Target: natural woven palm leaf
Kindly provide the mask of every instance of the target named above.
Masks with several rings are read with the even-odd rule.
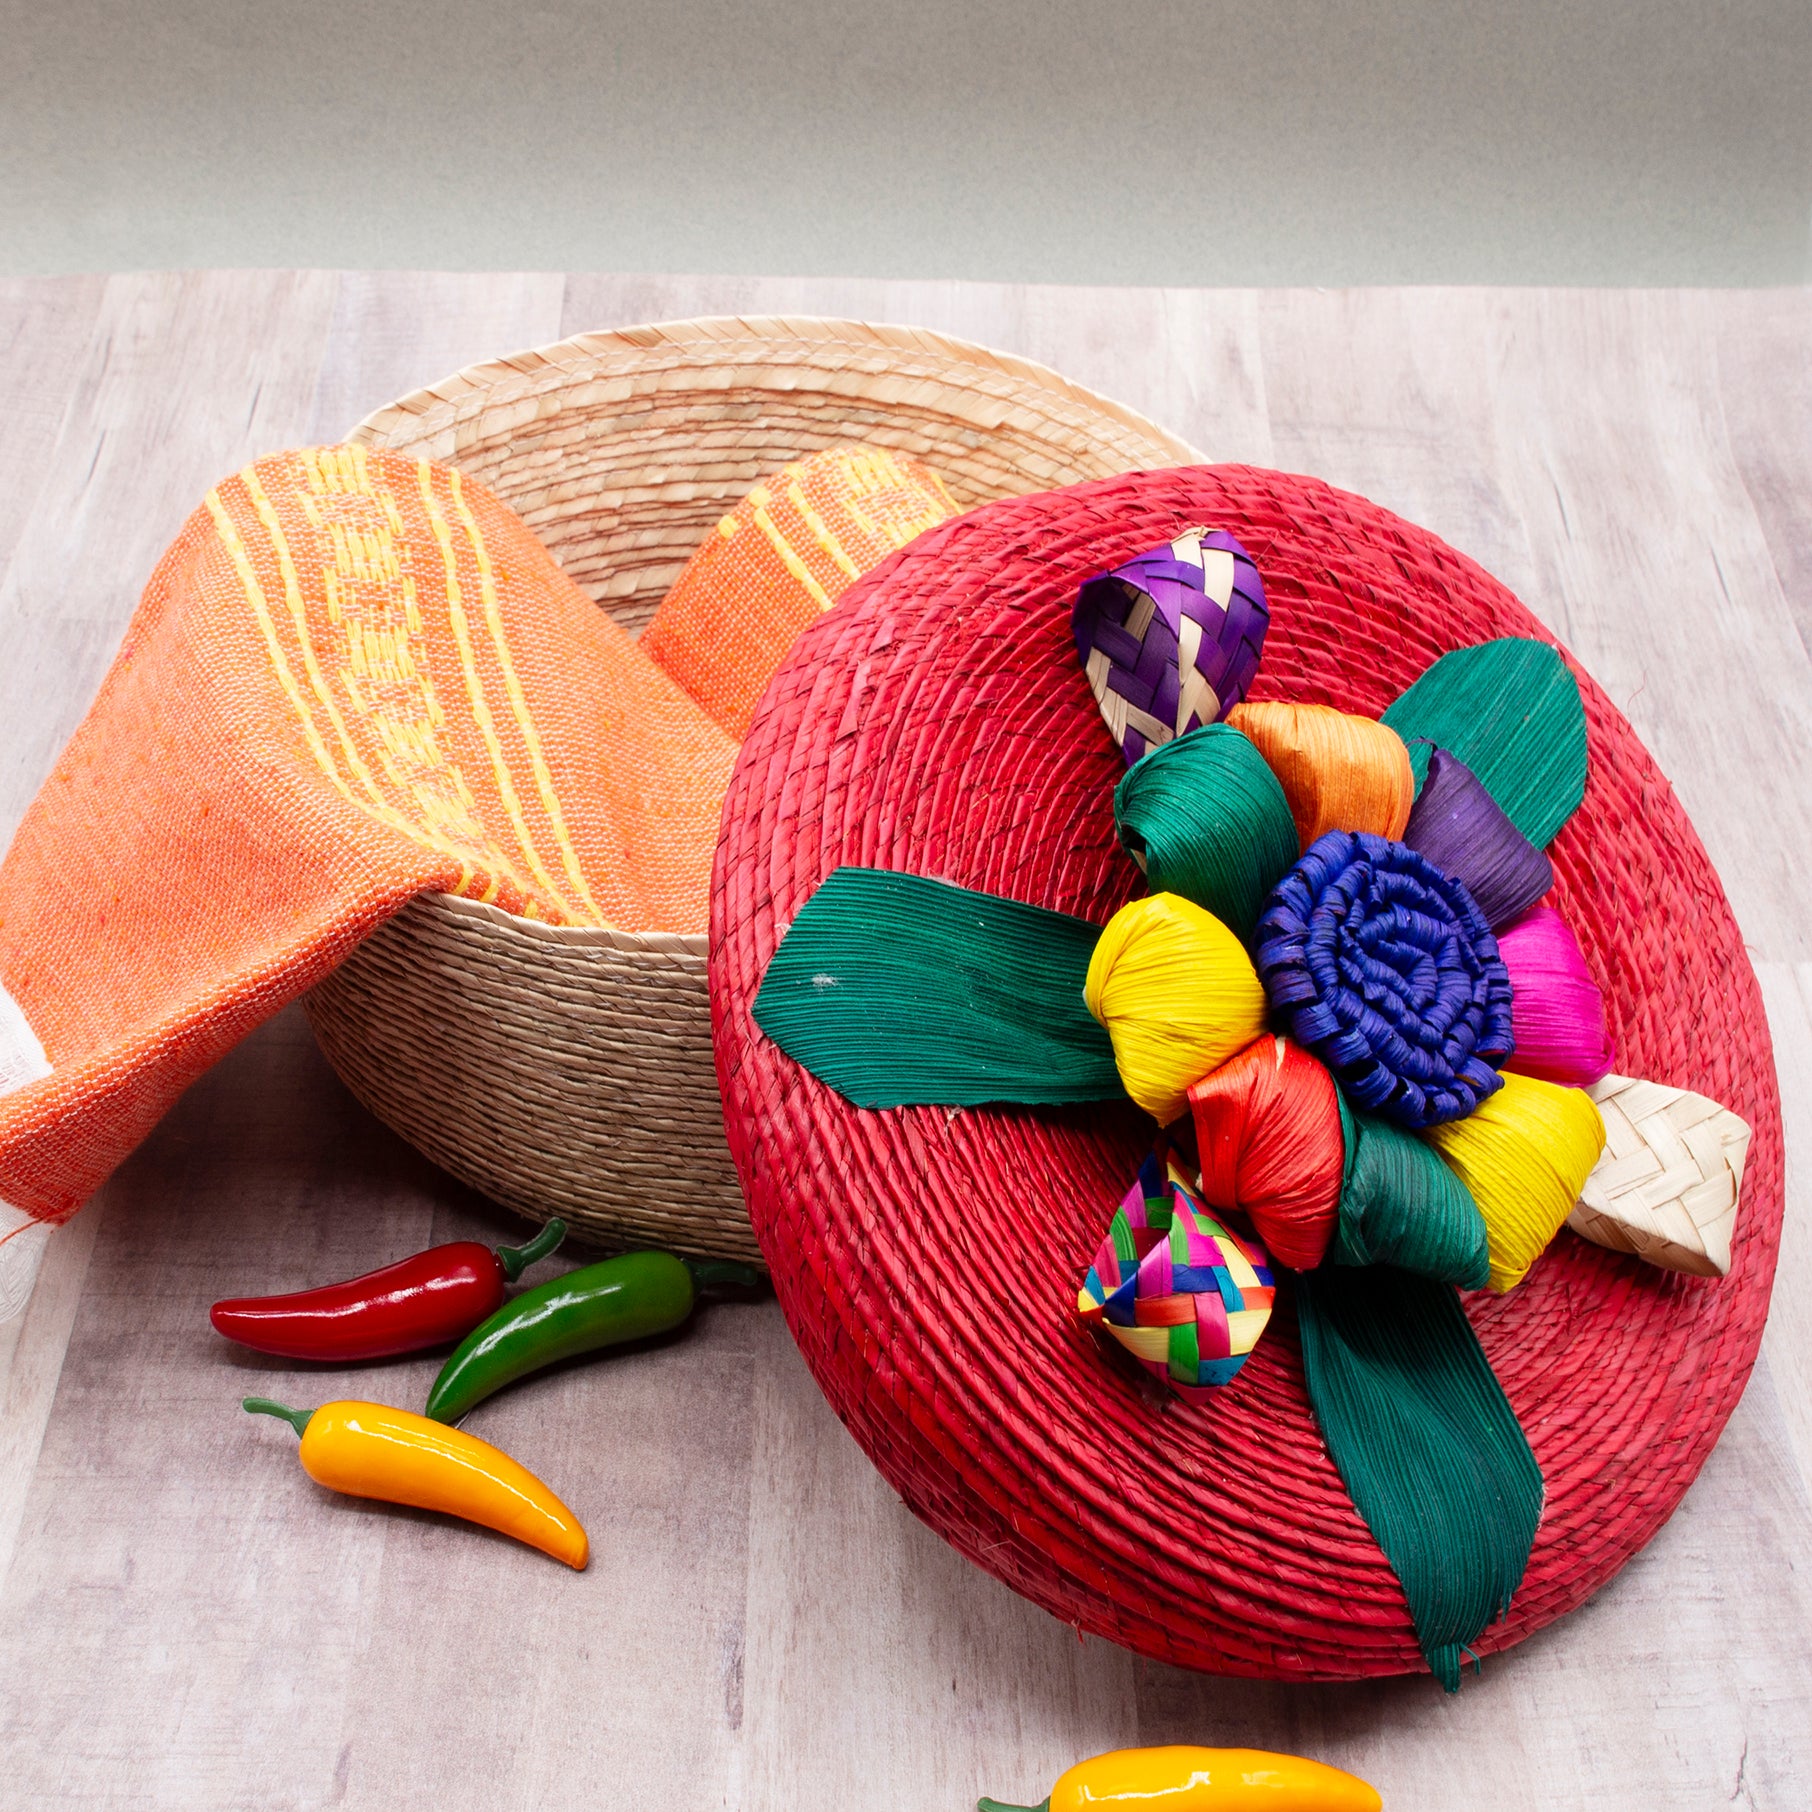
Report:
[[[1606,1149],[1589,1177],[1567,1224],[1580,1235],[1612,1250],[1632,1253],[1662,1268],[1700,1276],[1724,1276],[1731,1267],[1731,1245],[1752,1129],[1737,1115],[1700,1094],[1612,1074],[1588,1090],[1598,1104],[1606,1132]]]
[[[355,442],[446,462],[480,478],[524,516],[568,573],[626,628],[642,627],[699,544],[754,485],[791,461],[844,442],[905,452],[934,470],[959,506],[1136,468],[1175,465],[1198,456],[1139,416],[1032,363],[917,329],[792,318],[679,322],[589,334],[466,370],[377,412],[352,432]],[[533,1218],[559,1214],[603,1242],[650,1241],[693,1252],[753,1255],[754,1245],[723,1135],[706,1003],[704,934],[647,936],[640,927],[560,932],[442,897],[423,896],[364,944],[306,1000],[318,1040],[344,1081],[372,1110],[456,1175]]]

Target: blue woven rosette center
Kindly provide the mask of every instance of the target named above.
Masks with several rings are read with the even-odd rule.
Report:
[[[1338,1078],[1356,1105],[1415,1129],[1463,1117],[1503,1084],[1497,1069],[1513,1051],[1510,979],[1493,934],[1466,887],[1405,845],[1368,833],[1333,830],[1320,837],[1273,890],[1257,929],[1256,965],[1271,1005],[1297,1040],[1317,1053]]]

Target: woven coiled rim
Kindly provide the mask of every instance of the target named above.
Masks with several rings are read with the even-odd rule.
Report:
[[[1141,414],[1070,380],[1041,363],[920,327],[810,316],[702,317],[582,333],[555,343],[475,364],[369,414],[347,437],[349,441],[390,448],[470,416],[473,399],[485,410],[527,396],[565,387],[574,375],[622,362],[626,353],[639,366],[657,363],[650,355],[671,352],[726,351],[740,358],[753,346],[796,342],[801,348],[836,349],[837,363],[848,368],[848,352],[876,354],[896,373],[907,371],[915,361],[952,362],[978,371],[992,369],[1026,393],[1037,392],[1120,424],[1139,437],[1159,437],[1186,455],[1187,445],[1159,429]]]
[[[782,1306],[808,1364],[838,1414],[911,1507],[966,1555],[1061,1618],[1159,1659],[1216,1671],[1306,1680],[1422,1671],[1403,1593],[1336,1476],[1308,1410],[1289,1296],[1247,1367],[1205,1410],[1153,1401],[1103,1360],[1072,1312],[1076,1283],[1148,1140],[1150,1127],[1132,1109],[860,1112],[791,1063],[755,1029],[749,1011],[769,955],[804,898],[839,863],[901,868],[1104,921],[1140,884],[1114,843],[1110,794],[1122,769],[1076,661],[1068,611],[1080,581],[1199,522],[1234,532],[1264,574],[1273,620],[1254,696],[1323,702],[1374,716],[1441,652],[1503,634],[1549,637],[1503,586],[1425,531],[1315,481],[1233,466],[1121,477],[992,505],[923,538],[863,582],[805,636],[763,700],[733,776],[714,882],[711,985],[715,1045],[731,1149]],[[1670,787],[1609,699],[1581,674],[1592,768],[1585,803],[1551,848],[1560,905],[1603,983],[1623,1070],[1712,1095],[1755,1127],[1730,1277],[1718,1284],[1662,1272],[1563,1234],[1518,1290],[1467,1307],[1545,1471],[1548,1496],[1529,1569],[1509,1619],[1485,1632],[1483,1652],[1511,1644],[1582,1601],[1653,1535],[1696,1474],[1741,1393],[1761,1337],[1781,1227],[1783,1150],[1772,1056],[1759,990],[1716,875]]]

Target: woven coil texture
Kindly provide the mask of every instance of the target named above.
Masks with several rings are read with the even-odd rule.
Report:
[[[509,1207],[685,1252],[760,1258],[728,1162],[709,1040],[704,937],[532,925],[479,902],[424,894],[353,952],[308,998],[310,1019],[329,1062],[361,1099],[383,1102],[387,1121],[434,1161]],[[488,1028],[483,1042],[448,1039],[445,1028],[457,1023]]]
[[[481,479],[523,516],[570,576],[626,629],[641,630],[699,543],[747,491],[786,463],[842,442],[894,448],[928,464],[960,506],[1137,468],[1172,466],[1200,456],[1141,417],[1034,364],[923,330],[807,318],[726,319],[660,324],[581,336],[463,371],[370,416],[348,439],[449,464]],[[522,920],[431,897],[376,933],[305,1002],[320,1044],[349,1089],[381,1118],[461,1179],[535,1219],[559,1213],[598,1243],[654,1242],[693,1253],[747,1254],[752,1238],[724,1140],[706,1012],[704,939],[642,938],[634,928],[556,938]]]
[[[730,789],[713,886],[712,1009],[730,1144],[785,1315],[829,1402],[912,1508],[970,1558],[1066,1621],[1162,1660],[1222,1672],[1300,1680],[1422,1671],[1403,1593],[1337,1477],[1305,1398],[1292,1290],[1281,1290],[1272,1333],[1209,1405],[1161,1407],[1104,1359],[1073,1313],[1073,1294],[1152,1135],[1132,1107],[857,1111],[762,1039],[749,1014],[767,959],[803,901],[843,862],[916,872],[1104,922],[1141,884],[1115,843],[1111,797],[1124,768],[1076,661],[1068,615],[1080,581],[1201,522],[1235,534],[1262,571],[1273,618],[1254,697],[1302,699],[1373,716],[1444,651],[1497,636],[1547,636],[1504,586],[1426,532],[1321,483],[1247,468],[1202,468],[1093,482],[1058,495],[1002,502],[932,532],[872,574],[807,633],[772,685],[744,744]],[[1728,1104],[1754,1128],[1729,1277],[1716,1283],[1668,1273],[1563,1233],[1516,1291],[1465,1305],[1544,1470],[1547,1500],[1529,1569],[1507,1620],[1486,1630],[1481,1649],[1504,1648],[1582,1601],[1656,1532],[1699,1469],[1740,1394],[1760,1341],[1781,1228],[1782,1150],[1775,1076],[1759,991],[1715,873],[1669,786],[1607,697],[1582,674],[1591,763],[1585,804],[1550,848],[1560,906],[1605,985],[1610,1022],[1626,1068]]]

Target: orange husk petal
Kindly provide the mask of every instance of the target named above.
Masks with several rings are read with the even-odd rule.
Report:
[[[1371,833],[1400,841],[1416,796],[1414,778],[1405,744],[1393,730],[1374,720],[1319,705],[1272,701],[1238,705],[1226,718],[1255,744],[1282,784],[1304,850],[1329,829]]]

